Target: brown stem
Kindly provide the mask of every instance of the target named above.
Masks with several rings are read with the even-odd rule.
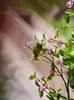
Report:
[[[57,70],[60,75],[60,76],[62,79],[65,85],[67,93],[67,97],[68,95],[67,99],[70,100],[70,96],[69,89],[69,79],[67,84],[63,76],[55,64],[56,71]],[[45,56],[45,58],[52,62],[54,62],[52,60]]]
[[[68,79],[67,88],[68,100],[70,100],[70,96],[69,85],[69,81]]]
[[[52,62],[51,58],[50,60],[46,55],[45,58],[49,60],[51,62]]]

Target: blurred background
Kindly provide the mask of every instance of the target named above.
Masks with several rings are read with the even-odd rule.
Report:
[[[41,35],[45,32],[46,35],[48,36],[52,34],[54,35],[55,33],[55,28],[60,27],[61,23],[61,18],[67,8],[66,9],[65,5],[68,0],[0,0],[0,100],[40,100],[39,95],[38,97],[38,91],[33,82],[29,80],[29,76],[34,72],[36,71],[38,76],[47,75],[50,67],[51,66],[46,63],[42,62],[33,62],[29,60],[31,57],[32,56],[31,51],[27,50],[24,50],[24,43],[29,42],[27,41],[32,41],[34,35],[37,35],[40,39],[41,37]],[[62,94],[65,95],[66,95],[64,85],[60,78],[58,76],[57,80],[55,77],[50,83],[50,85],[54,88],[58,89],[59,88],[63,88]],[[46,100],[45,96],[44,98],[43,96],[42,100]],[[58,83],[58,87],[57,85]],[[73,95],[72,93],[71,95]]]

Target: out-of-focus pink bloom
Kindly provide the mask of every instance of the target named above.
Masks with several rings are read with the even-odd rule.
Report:
[[[60,46],[64,43],[63,42],[62,40],[58,40],[57,43],[58,46]]]
[[[46,86],[46,83],[44,82],[43,81],[42,86]]]
[[[64,69],[63,68],[63,72],[66,76],[68,71],[69,70]]]
[[[73,6],[74,0],[71,0],[67,2],[66,5],[68,8],[72,8]]]
[[[29,43],[25,43],[24,46],[24,48],[29,48],[30,47]]]
[[[48,37],[48,42],[52,42],[50,41],[53,40],[53,36],[52,35]]]
[[[74,4],[74,0],[70,0],[73,2]]]
[[[51,54],[52,52],[52,48],[49,47],[46,52],[46,54]]]
[[[59,60],[57,60],[56,63],[57,65],[61,65],[63,63]]]

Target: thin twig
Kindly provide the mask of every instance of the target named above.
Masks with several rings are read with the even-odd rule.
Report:
[[[63,76],[55,64],[55,67],[60,75],[65,85],[68,97],[68,100],[70,100],[70,96],[69,89],[69,81],[68,84],[66,82]],[[52,62],[55,62],[53,61],[52,60],[45,56],[45,58]]]

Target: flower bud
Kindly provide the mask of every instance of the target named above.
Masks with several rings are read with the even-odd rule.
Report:
[[[57,60],[56,63],[57,65],[61,65],[63,63],[59,60]]]
[[[30,47],[29,43],[25,43],[24,46],[24,48],[29,48]]]
[[[58,40],[57,43],[58,46],[60,47],[63,43],[63,41],[62,40]]]
[[[43,91],[41,92],[45,91],[46,87],[42,85],[40,89],[40,91]]]
[[[46,54],[51,54],[52,52],[52,48],[49,47],[46,52]]]

